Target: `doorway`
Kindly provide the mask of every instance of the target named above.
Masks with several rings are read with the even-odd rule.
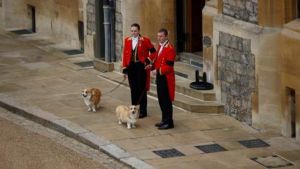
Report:
[[[297,18],[300,18],[300,0],[297,0]]]
[[[287,104],[287,108],[288,112],[287,112],[290,117],[290,125],[289,123],[290,127],[289,126],[290,130],[290,137],[295,138],[296,136],[296,94],[295,90],[291,88],[287,88],[287,98],[288,96],[287,100],[288,100]]]
[[[31,30],[34,34],[36,31],[36,12],[35,7],[31,5],[27,5],[28,16],[30,21],[29,30]]]
[[[80,45],[81,52],[82,51],[84,51],[84,25],[83,21],[78,21],[78,34]]]
[[[176,18],[177,22],[176,23],[177,30],[177,38],[176,43],[178,52],[201,52],[202,50],[202,11],[205,5],[205,0],[176,0]]]

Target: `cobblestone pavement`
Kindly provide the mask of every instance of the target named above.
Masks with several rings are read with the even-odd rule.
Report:
[[[105,169],[103,168],[112,169],[119,169],[128,168],[128,167],[105,154],[97,150],[95,150],[79,142],[64,135],[16,115],[1,108],[0,109],[0,168],[3,169]]]

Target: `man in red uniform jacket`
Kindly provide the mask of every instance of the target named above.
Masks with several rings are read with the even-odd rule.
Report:
[[[174,128],[173,119],[173,112],[172,101],[174,101],[175,91],[175,81],[174,64],[176,53],[174,47],[169,43],[168,38],[168,31],[163,28],[158,31],[157,37],[159,42],[157,58],[154,62],[154,67],[156,71],[157,94],[159,103],[162,113],[162,121],[154,125],[157,127],[161,130]]]
[[[135,23],[131,25],[131,37],[125,38],[124,44],[122,64],[123,73],[129,76],[128,77],[131,93],[131,101],[132,105],[140,105],[140,113],[139,118],[143,118],[147,116],[147,92],[150,87],[150,70],[145,69],[146,66],[149,65],[152,59],[151,58],[155,57],[156,50],[149,39],[140,35],[140,28],[139,24]]]

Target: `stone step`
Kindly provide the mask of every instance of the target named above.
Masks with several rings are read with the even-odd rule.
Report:
[[[180,61],[176,61],[178,62],[175,62],[174,67],[175,74],[181,77],[192,80],[194,81],[195,79],[195,71],[198,70],[199,72],[199,76],[202,76],[203,68],[201,67],[194,66],[190,64],[185,63]]]
[[[201,68],[203,67],[203,59],[202,52],[188,53],[190,52],[180,52],[182,53],[178,53],[178,57],[181,62],[192,65],[193,66]]]
[[[205,101],[215,101],[216,99],[216,95],[214,90],[196,90],[189,87],[189,84],[193,82],[194,80],[193,78],[193,80],[185,78],[182,77],[176,74],[176,92],[181,93],[188,96]],[[116,72],[120,72],[120,62],[115,62],[115,70]],[[154,85],[155,83],[155,78],[151,78],[151,81]],[[183,64],[179,62],[177,62],[176,61],[175,66],[177,69],[176,65],[179,63],[180,64]]]
[[[223,105],[220,104],[215,101],[206,101],[195,98],[176,92],[175,98],[174,105],[186,110],[189,111],[197,113],[223,113]],[[118,72],[106,72],[108,73],[103,73],[99,74],[99,76],[118,83],[122,82],[123,76],[122,78],[123,75]],[[152,83],[150,91],[147,93],[150,95],[156,97],[156,85]],[[123,85],[128,86],[128,82],[129,81],[125,80]]]
[[[190,83],[194,82],[188,79],[183,78],[180,76],[175,75],[176,82],[175,91],[184,95],[186,95],[193,98],[204,101],[216,101],[216,95],[214,90],[196,90],[189,87]],[[155,78],[151,78],[151,83],[154,84],[155,84]]]
[[[198,113],[224,113],[224,106],[214,101],[205,101],[193,98],[185,95],[181,93],[175,92],[175,99],[173,103],[176,106],[191,112]],[[157,85],[152,84],[149,92],[147,93],[153,96],[157,97],[156,86]]]
[[[176,91],[185,95],[195,98],[205,101],[216,101],[216,94],[214,90],[196,90],[189,87],[190,83],[194,82],[188,79],[184,79],[180,77],[176,76]]]

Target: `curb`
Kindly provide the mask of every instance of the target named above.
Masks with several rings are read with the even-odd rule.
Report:
[[[0,94],[0,106],[13,113],[35,122],[40,124],[46,127],[54,130],[59,132],[80,142],[93,148],[101,151],[105,153],[111,157],[119,161],[132,168],[141,169],[154,169],[154,167],[135,157],[116,145],[111,143],[110,141],[100,136],[95,135],[95,134],[88,130],[83,128],[75,123],[69,121],[56,116],[46,111],[40,109],[36,107],[30,105],[22,104],[11,98],[8,95]]]

